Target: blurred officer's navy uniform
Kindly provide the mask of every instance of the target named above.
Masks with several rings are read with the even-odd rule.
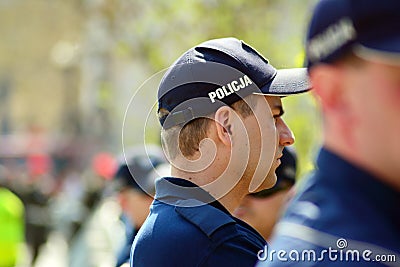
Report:
[[[322,149],[317,160],[317,171],[307,182],[300,193],[289,206],[286,213],[277,226],[277,235],[272,240],[269,252],[283,250],[289,253],[292,248],[301,253],[306,250],[314,250],[316,256],[315,260],[299,261],[295,259],[292,263],[304,266],[314,266],[317,260],[324,266],[331,264],[335,266],[341,263],[347,266],[360,266],[368,263],[367,267],[375,265],[371,262],[377,254],[391,255],[396,253],[398,258],[400,254],[399,242],[400,238],[400,215],[399,211],[400,195],[392,188],[380,182],[374,177],[327,150]],[[264,255],[265,263],[259,266],[289,266],[291,262],[288,254],[279,260],[276,253],[271,259],[271,255]],[[352,256],[348,254],[346,261],[346,250],[343,250],[342,261],[340,261],[340,249],[359,250],[359,261],[350,260]],[[322,256],[322,251],[330,247],[338,252],[332,252],[331,260],[327,252]],[[364,259],[362,253],[366,250],[371,250],[373,254],[369,255]]]

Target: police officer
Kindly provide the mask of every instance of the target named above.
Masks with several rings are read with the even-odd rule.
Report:
[[[283,109],[280,96],[303,92],[309,89],[308,79],[304,69],[277,71],[259,53],[242,41],[232,38],[224,38],[205,42],[185,52],[164,75],[158,90],[158,113],[162,128],[162,140],[165,151],[172,166],[172,176],[157,180],[155,200],[152,205],[150,214],[136,236],[132,248],[130,266],[252,266],[256,263],[258,251],[264,247],[265,241],[259,233],[245,223],[231,215],[245,195],[254,190],[259,190],[273,186],[276,181],[275,169],[279,166],[283,147],[293,144],[294,140],[291,132],[282,119]]]
[[[400,133],[400,1],[394,0],[322,0],[316,5],[307,37],[307,51],[308,67],[315,94],[321,104],[324,121],[324,143],[317,160],[317,171],[307,182],[300,194],[290,206],[287,213],[279,224],[277,236],[273,240],[268,252],[283,250],[279,258],[265,258],[265,263],[259,266],[288,266],[294,263],[298,266],[399,266],[400,258],[400,145],[399,139]],[[289,251],[296,251],[301,255],[306,250],[311,257],[305,258],[287,255]]]

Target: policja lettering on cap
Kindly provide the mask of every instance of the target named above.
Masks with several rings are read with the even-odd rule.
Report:
[[[236,80],[234,80],[226,85],[219,88],[214,91],[213,91],[208,94],[210,99],[212,103],[215,103],[215,99],[217,96],[220,100],[229,95],[240,90],[241,89],[243,89],[249,85],[253,84],[253,83],[250,78],[246,75],[243,75],[245,76],[239,78],[240,83]],[[226,87],[228,88],[229,92],[227,91]]]

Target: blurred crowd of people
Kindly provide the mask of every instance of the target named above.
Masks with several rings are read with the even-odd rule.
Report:
[[[0,186],[2,199],[6,199],[2,203],[13,203],[20,208],[16,210],[10,208],[5,204],[1,214],[2,218],[13,218],[1,220],[2,230],[7,228],[3,226],[8,222],[15,231],[11,233],[5,230],[0,235],[0,246],[8,246],[11,251],[10,238],[14,241],[13,253],[7,253],[10,257],[10,261],[18,261],[21,266],[34,265],[40,253],[42,247],[48,240],[51,233],[55,232],[60,233],[67,243],[71,242],[102,197],[104,187],[113,174],[115,161],[114,157],[108,153],[94,153],[88,160],[82,161],[83,150],[89,147],[81,146],[79,140],[73,139],[59,140],[55,142],[40,130],[33,128],[26,136],[2,136],[0,141],[2,149],[0,155]],[[15,266],[8,264],[4,265],[0,266]],[[18,260],[17,255],[21,255]]]

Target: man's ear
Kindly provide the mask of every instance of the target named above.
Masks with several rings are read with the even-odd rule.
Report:
[[[223,144],[231,146],[231,136],[234,129],[233,128],[233,120],[234,116],[237,116],[233,110],[229,107],[228,106],[224,106],[220,108],[215,112],[214,121],[215,119],[216,134],[217,136]]]
[[[122,210],[124,211],[128,210],[128,198],[126,190],[119,192],[118,195],[118,201],[120,205]]]
[[[324,113],[335,113],[336,115],[343,114],[343,112],[347,112],[348,106],[347,107],[348,100],[344,91],[344,87],[341,81],[342,77],[342,73],[341,69],[335,66],[321,64],[312,68],[310,71],[310,77],[313,87],[312,93],[319,99]]]
[[[357,122],[357,113],[354,109],[354,105],[352,105],[351,80],[348,79],[348,75],[345,69],[340,66],[319,65],[312,68],[310,72],[310,77],[313,87],[313,92],[319,100],[324,116],[324,124],[325,132],[335,135],[339,134],[345,137],[346,142],[351,147],[354,143],[354,135],[352,129]]]

